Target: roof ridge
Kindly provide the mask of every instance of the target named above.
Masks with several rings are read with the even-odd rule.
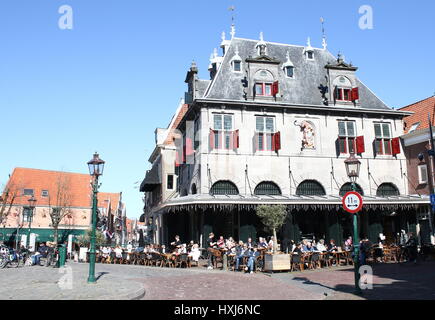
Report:
[[[33,170],[49,172],[58,173],[74,174],[77,175],[84,175],[89,176],[89,174],[87,173],[81,173],[68,171],[54,170],[43,169],[35,168],[16,167],[15,167],[14,170],[15,171],[16,169]]]
[[[287,44],[283,43],[268,41],[263,41],[266,43],[277,45],[288,46],[293,47],[304,48],[307,46],[301,45]],[[234,37],[233,39],[243,40],[248,41],[258,42],[259,40],[244,38]],[[321,48],[313,47],[313,49],[321,50],[323,51],[326,49]]]
[[[432,98],[435,98],[435,95],[431,95],[433,96],[428,97],[413,103],[402,107],[400,108],[398,108],[398,110],[413,106],[424,101],[428,100]]]

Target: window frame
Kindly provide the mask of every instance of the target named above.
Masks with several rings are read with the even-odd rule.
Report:
[[[286,78],[294,79],[294,73],[295,69],[294,66],[285,66],[284,69],[284,71]],[[288,74],[288,70],[290,69],[292,70],[292,74],[290,77]]]
[[[34,196],[35,190],[33,189],[27,188],[23,188],[23,189],[22,195],[25,196]],[[30,190],[32,191],[31,194],[26,193],[26,191],[27,191]]]
[[[384,155],[388,156],[392,155],[392,136],[391,123],[387,122],[375,122],[374,124],[375,136],[375,154],[378,155]],[[388,125],[389,131],[389,137],[385,137],[384,129],[384,125]],[[376,126],[379,125],[380,127],[381,137],[376,136]],[[385,150],[386,142],[389,148],[389,153],[385,152]],[[379,147],[381,148],[378,148],[378,142],[379,143]]]
[[[175,179],[174,178],[174,174],[167,174],[166,187],[167,190],[174,190],[174,183]],[[170,176],[172,178],[172,182],[171,183],[172,187],[170,189],[169,187],[170,184],[169,181]]]
[[[336,101],[348,102],[352,102],[352,88],[344,87],[339,87],[337,86],[335,90],[334,96]],[[347,92],[347,99],[345,99],[345,92]]]
[[[233,68],[232,69],[233,72],[241,73],[242,71],[242,61],[238,60],[233,60],[232,63],[233,67],[232,65]],[[240,69],[238,70],[236,70],[236,63],[237,63]]]
[[[49,190],[44,189],[44,190],[41,191],[41,197],[49,197]]]
[[[28,223],[33,222],[33,213],[31,208],[29,207],[23,207],[23,222]]]
[[[234,128],[234,119],[233,114],[221,113],[220,114],[214,113],[213,116],[213,129],[212,129],[214,136],[214,144],[213,149],[224,150],[233,150],[233,141],[232,143]],[[215,123],[215,117],[220,115],[221,119],[221,128],[216,130]],[[225,126],[225,117],[231,117],[231,128],[226,130]],[[228,144],[226,143],[228,137]]]
[[[256,115],[255,118],[255,132],[258,137],[256,143],[256,150],[259,151],[273,151],[273,144],[272,137],[276,130],[275,117],[271,116],[263,115]],[[267,119],[271,119],[272,121],[273,126],[271,131],[267,131]],[[261,130],[258,130],[257,125],[257,118],[262,118],[263,125]],[[260,142],[261,140],[261,144],[262,148],[260,148]],[[270,145],[267,143],[270,142]]]
[[[339,150],[340,154],[350,154],[351,146],[350,148],[350,144],[352,141],[353,149],[354,153],[356,154],[356,139],[357,135],[356,128],[356,122],[352,120],[338,120],[338,126],[339,134],[338,132],[339,146]],[[354,134],[353,136],[349,135],[348,128],[348,123],[352,123],[353,125]],[[340,130],[340,122],[344,123],[345,133],[345,135],[341,135]],[[344,152],[342,152],[341,143],[343,140],[344,142]]]
[[[272,97],[272,84],[274,83],[264,82],[255,82],[254,89],[255,93],[255,96],[266,97]],[[257,88],[260,84],[261,86],[261,94],[257,93]],[[266,94],[266,87],[270,88],[270,94]]]
[[[425,184],[427,184],[429,179],[428,170],[428,169],[426,164],[421,164],[417,166],[418,176],[418,180],[420,185]],[[425,175],[425,180],[421,178],[423,178],[422,170],[424,167]]]

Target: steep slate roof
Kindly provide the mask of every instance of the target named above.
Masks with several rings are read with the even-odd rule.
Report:
[[[428,98],[410,105],[401,108],[398,110],[405,111],[409,111],[416,112],[412,115],[404,118],[404,121],[406,125],[404,130],[405,134],[408,133],[413,124],[420,123],[416,130],[423,130],[429,128],[428,119],[428,113],[432,114],[431,115],[431,122],[432,126],[435,126],[435,96],[433,96]]]
[[[289,79],[285,77],[284,72],[280,72],[279,80],[280,94],[283,94],[282,103],[308,105],[323,106],[322,96],[318,87],[322,84],[327,85],[326,81],[327,71],[325,67],[328,64],[334,63],[338,60],[329,51],[314,48],[315,61],[307,61],[304,54],[305,47],[266,42],[268,56],[281,61],[279,68],[282,69],[282,66],[287,60],[286,56],[289,51],[289,57],[295,68],[295,79]],[[246,64],[245,59],[250,56],[257,57],[256,45],[259,40],[253,40],[237,38],[233,38],[221,65],[204,98],[244,101],[242,81],[246,73],[236,73],[232,71],[230,62],[234,55],[237,46],[239,55],[242,59],[242,64]],[[359,90],[361,108],[371,109],[392,110],[384,103],[360,81],[357,79]],[[329,107],[334,107],[331,101]]]

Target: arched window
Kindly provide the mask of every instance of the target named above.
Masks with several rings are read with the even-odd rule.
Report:
[[[352,184],[350,183],[345,183],[341,188],[339,192],[339,194],[342,198],[347,192],[353,191],[352,188]],[[364,195],[363,189],[359,186],[361,185],[356,184],[356,192],[357,192],[362,195]]]
[[[302,182],[301,182],[297,188],[296,193],[296,195],[303,196],[322,196],[326,195],[325,189],[323,187],[320,183],[314,180],[306,180]]]
[[[230,181],[219,181],[215,183],[214,183],[210,191],[211,196],[212,195],[237,195],[240,193],[239,192],[235,184]]]
[[[255,195],[280,195],[282,194],[280,189],[275,183],[267,181],[266,181],[258,184],[255,189],[254,192]]]
[[[398,189],[394,184],[390,183],[383,183],[378,187],[376,195],[379,197],[400,196],[400,193]]]

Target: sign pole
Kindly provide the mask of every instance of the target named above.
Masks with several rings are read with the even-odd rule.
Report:
[[[344,196],[342,201],[344,210],[352,214],[353,214],[353,226],[354,236],[353,240],[354,252],[354,270],[355,290],[355,294],[362,295],[362,292],[359,284],[360,280],[359,267],[360,267],[359,258],[360,247],[359,243],[358,224],[358,216],[357,214],[362,208],[363,203],[361,195],[356,191],[356,187],[355,182],[352,182],[352,192],[349,192]]]

